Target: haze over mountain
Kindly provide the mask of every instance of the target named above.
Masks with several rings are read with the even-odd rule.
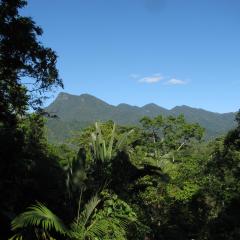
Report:
[[[138,124],[140,119],[144,116],[154,117],[158,115],[162,115],[166,116],[171,115],[176,116],[183,113],[187,121],[198,123],[206,129],[206,134],[207,138],[215,137],[225,133],[235,126],[234,117],[235,119],[235,113],[226,113],[222,114],[208,111],[187,106],[177,106],[169,110],[152,103],[145,105],[141,107],[133,106],[123,103],[116,106],[111,105],[89,94],[83,94],[79,96],[61,92],[57,97],[46,109],[49,112],[58,116],[58,119],[50,119],[47,123],[49,140],[60,142],[71,135],[71,131],[79,130],[97,121],[103,121],[112,120],[118,124],[125,125],[134,125]]]

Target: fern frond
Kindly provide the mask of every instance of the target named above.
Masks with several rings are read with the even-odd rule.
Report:
[[[98,219],[97,219],[94,221],[92,223],[86,230],[84,235],[85,237],[85,239],[96,239],[96,237],[101,238],[108,235],[112,237],[114,239],[121,240],[126,239],[125,237],[127,225],[125,220],[118,218],[104,217],[106,218]]]

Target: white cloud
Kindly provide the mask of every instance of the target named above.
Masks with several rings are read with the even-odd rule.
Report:
[[[135,79],[139,82],[141,83],[152,84],[157,83],[163,80],[166,80],[162,82],[164,83],[162,84],[169,85],[184,85],[188,83],[188,81],[175,78],[164,76],[160,73],[156,73],[149,76],[142,77],[140,76],[142,75],[133,73],[129,75],[130,78]]]
[[[152,83],[156,83],[164,79],[163,77],[158,74],[156,74],[152,76],[149,76],[139,79],[139,82],[143,83],[147,83],[151,84]]]
[[[183,85],[188,83],[186,81],[174,78],[171,79],[166,82],[166,84],[171,85]]]

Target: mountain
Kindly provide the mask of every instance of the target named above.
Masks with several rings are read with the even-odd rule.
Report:
[[[148,104],[142,107],[128,105],[123,103],[116,106],[111,105],[89,94],[83,94],[79,96],[61,92],[57,97],[46,109],[49,113],[56,114],[59,118],[48,120],[47,124],[49,140],[56,142],[61,142],[71,135],[71,132],[87,126],[96,121],[103,121],[112,120],[121,125],[134,125],[138,124],[140,119],[144,116],[154,117],[158,115],[162,115],[166,116],[170,115],[177,116],[183,114],[188,122],[198,123],[206,129],[206,134],[207,138],[215,137],[225,133],[235,126],[235,113],[223,113],[225,114],[216,113],[183,105],[184,106],[177,106],[170,110],[161,107],[153,103]]]

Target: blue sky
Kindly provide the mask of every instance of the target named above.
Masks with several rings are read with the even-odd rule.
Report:
[[[187,105],[217,112],[237,111],[240,107],[240,0],[95,0],[29,0],[28,6],[24,9],[23,14],[31,16],[44,29],[44,34],[41,40],[45,45],[54,49],[59,56],[58,65],[59,71],[65,85],[65,92],[78,95],[86,92],[115,105],[123,102],[140,106],[152,102],[167,108],[171,108],[177,105]]]

